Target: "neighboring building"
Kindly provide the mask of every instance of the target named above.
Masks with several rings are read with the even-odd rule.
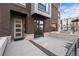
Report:
[[[56,3],[53,3],[52,5],[52,9],[51,16],[52,14],[51,19],[52,31],[58,31],[58,26],[59,26],[58,22],[60,21],[60,4]]]
[[[24,38],[25,34],[27,36],[28,34],[32,34],[33,37],[37,37],[44,36],[45,31],[46,32],[57,31],[58,29],[58,20],[59,16],[58,13],[59,15],[58,7],[59,9],[59,4],[57,3],[52,4],[48,3],[25,3],[27,4],[23,3],[14,3],[16,4],[12,3],[8,3],[10,4],[5,3],[1,3],[0,6],[0,36],[10,36],[10,35],[13,37],[11,38],[16,40],[22,38],[20,39]]]
[[[71,31],[71,18],[65,18],[61,20],[61,31]]]
[[[72,31],[75,32],[79,33],[79,19],[77,18],[76,18],[72,20]]]

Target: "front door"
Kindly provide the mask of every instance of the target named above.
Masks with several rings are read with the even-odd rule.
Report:
[[[22,19],[19,18],[15,18],[14,21],[14,39],[18,39],[22,38]]]
[[[44,25],[44,21],[42,20],[34,20],[34,36],[35,38],[40,37],[45,35],[43,35]]]

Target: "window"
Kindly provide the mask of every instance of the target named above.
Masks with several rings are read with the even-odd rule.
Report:
[[[46,3],[39,3],[41,4],[45,6],[46,6]]]
[[[40,21],[40,24],[43,24],[43,21]]]
[[[26,3],[14,3],[17,5],[25,8],[26,7]]]
[[[16,24],[16,27],[21,27],[21,25],[20,24]]]
[[[19,3],[25,6],[27,4],[23,3]]]
[[[49,8],[47,7],[49,7],[47,2],[46,5],[46,12],[47,10],[47,13]]]
[[[20,32],[22,30],[20,29],[16,29],[16,32]]]
[[[16,33],[16,36],[21,36],[21,33]]]
[[[48,12],[48,8],[49,9],[48,3],[38,3],[38,8],[39,10]]]

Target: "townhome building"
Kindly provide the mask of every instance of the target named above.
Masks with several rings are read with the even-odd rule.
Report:
[[[58,3],[0,3],[0,37],[5,36],[11,36],[13,41],[14,40],[22,39],[28,36],[29,34],[29,37],[37,38],[43,36],[44,38],[44,34],[47,32],[58,31],[58,19],[60,18],[59,15],[60,11],[59,13],[59,8],[60,4]]]

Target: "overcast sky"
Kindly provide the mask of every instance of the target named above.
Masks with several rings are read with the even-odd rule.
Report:
[[[79,3],[62,3],[60,7],[60,9],[61,19],[64,18],[75,17],[73,16],[79,15]]]

